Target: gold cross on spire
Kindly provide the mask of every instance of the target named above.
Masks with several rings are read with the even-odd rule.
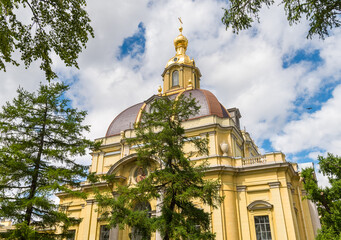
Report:
[[[180,22],[182,27],[183,21],[182,23],[181,17],[178,17],[178,18]]]
[[[182,23],[181,17],[178,17],[178,18],[180,22],[180,26],[179,30],[182,35],[182,28],[183,30],[182,26],[183,22]]]

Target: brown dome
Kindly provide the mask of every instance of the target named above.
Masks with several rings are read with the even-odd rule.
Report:
[[[193,98],[194,98],[198,101],[198,105],[201,106],[199,111],[200,112],[191,118],[205,117],[203,116],[215,115],[221,118],[226,118],[231,117],[226,109],[210,91],[201,89],[196,89],[194,90],[186,91],[182,94],[188,96],[191,94]]]
[[[221,118],[231,118],[228,112],[226,109],[217,99],[210,91],[201,89],[193,89],[195,90],[190,90],[171,95],[171,98],[179,94],[183,94],[187,96],[191,94],[193,98],[197,100],[199,106],[201,107],[197,115],[191,117],[191,119],[198,118],[206,116],[215,115]],[[132,106],[128,108],[119,114],[112,122],[107,130],[106,137],[115,135],[120,134],[120,132],[125,130],[134,128],[134,124],[137,120],[138,115],[141,109],[141,108],[145,106],[144,102]]]
[[[138,114],[140,110],[143,105],[143,102],[132,106],[128,108],[122,112],[113,120],[108,129],[106,134],[107,138],[109,136],[120,134],[121,131],[134,128],[134,124],[136,120]]]

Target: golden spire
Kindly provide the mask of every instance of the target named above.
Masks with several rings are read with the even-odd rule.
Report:
[[[195,65],[195,61],[189,57],[186,53],[188,42],[187,38],[183,34],[183,20],[179,17],[178,19],[180,23],[179,31],[179,35],[174,39],[174,45],[176,52],[175,56],[169,59],[166,65],[165,69],[162,74],[163,80],[163,94],[173,94],[177,91],[183,91],[191,89],[200,89],[200,79],[201,75],[199,69]],[[160,89],[158,94],[161,94],[162,89]]]
[[[166,69],[169,65],[176,63],[181,64],[191,65],[193,66],[194,65],[194,61],[189,58],[190,57],[186,55],[187,45],[188,47],[188,41],[186,37],[182,34],[183,29],[182,24],[183,26],[183,23],[180,17],[178,19],[180,23],[179,31],[180,33],[174,40],[174,46],[176,51],[176,55],[170,59],[166,65]]]

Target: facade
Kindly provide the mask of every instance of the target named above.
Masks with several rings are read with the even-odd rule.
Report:
[[[187,121],[183,125],[188,136],[196,137],[209,136],[209,156],[192,158],[193,161],[209,160],[209,168],[206,174],[206,178],[219,179],[221,183],[220,194],[225,197],[219,209],[205,209],[212,213],[212,231],[216,233],[216,240],[249,240],[253,239],[304,240],[314,240],[319,223],[315,206],[303,198],[305,194],[296,164],[287,162],[283,153],[277,152],[261,155],[257,147],[247,132],[240,129],[239,120],[242,116],[237,108],[225,108],[210,91],[199,88],[201,74],[193,59],[186,55],[188,40],[182,34],[182,27],[180,33],[174,41],[176,53],[167,63],[162,75],[163,81],[163,90],[160,86],[158,95],[167,96],[174,98],[182,94],[194,96],[201,107],[200,112]],[[89,170],[99,175],[106,174],[114,174],[120,184],[133,185],[148,175],[148,169],[142,169],[136,165],[136,147],[127,145],[126,139],[134,136],[133,125],[140,121],[143,111],[148,111],[149,104],[157,94],[145,101],[132,106],[121,113],[113,120],[108,129],[105,137],[101,138],[102,144],[100,150],[92,153],[92,164]],[[83,182],[82,190],[90,193],[87,200],[72,198],[62,193],[58,194],[61,203],[69,214],[82,220],[80,224],[71,228],[75,240],[122,240],[129,239],[128,235],[132,230],[127,227],[123,230],[116,228],[109,229],[101,218],[96,202],[91,193],[92,189],[89,183]],[[115,193],[115,189],[104,182],[97,184],[98,188]],[[150,203],[151,214],[158,214],[157,201]],[[151,235],[152,240],[161,239],[158,233]],[[189,145],[184,151],[190,151]]]

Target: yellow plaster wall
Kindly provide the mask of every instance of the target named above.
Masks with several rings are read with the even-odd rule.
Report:
[[[211,209],[203,206],[207,211],[212,212],[212,229],[217,235],[217,240],[234,239],[238,240],[255,239],[254,216],[268,215],[273,239],[305,239],[310,240],[314,236],[311,218],[307,201],[302,199],[298,194],[300,190],[299,176],[291,170],[290,165],[283,167],[278,163],[286,163],[284,153],[265,154],[266,165],[274,167],[266,167],[261,164],[243,166],[243,158],[236,157],[244,154],[232,147],[236,141],[243,143],[242,134],[238,135],[236,128],[227,125],[230,121],[224,121],[214,116],[188,121],[184,125],[187,129],[186,133],[191,137],[198,136],[204,137],[209,136],[209,157],[202,156],[194,157],[193,161],[199,162],[206,160],[212,166],[221,166],[220,170],[210,172],[207,177],[221,180],[220,194],[225,197],[218,209]],[[69,205],[69,215],[84,219],[79,225],[74,227],[77,231],[77,240],[89,239],[97,240],[99,236],[99,228],[102,223],[98,221],[99,214],[96,210],[97,206],[95,202],[69,198],[61,197],[61,204]],[[101,151],[93,154],[92,160],[91,171],[104,174],[118,161],[124,156],[134,153],[136,149],[132,149],[126,144],[117,144],[122,141],[122,136],[115,136],[103,140],[104,144]],[[127,178],[119,183],[123,184],[134,184],[131,177],[136,166],[135,160],[131,159],[119,166],[115,171],[116,175]],[[246,206],[257,200],[262,200],[272,204],[273,208],[265,210],[249,211]],[[228,156],[222,156],[220,145],[223,141],[229,144]],[[119,231],[119,239],[128,239],[129,227]],[[193,146],[186,142],[184,149],[187,152],[191,151]],[[152,210],[156,210],[156,200],[151,203]],[[126,131],[125,137],[132,136],[132,132]],[[204,125],[209,126],[198,129],[194,127]],[[115,151],[122,151],[114,155],[109,154]],[[298,209],[297,218],[295,212],[294,205]],[[156,239],[154,234],[152,240]],[[91,194],[88,200],[92,199]]]

